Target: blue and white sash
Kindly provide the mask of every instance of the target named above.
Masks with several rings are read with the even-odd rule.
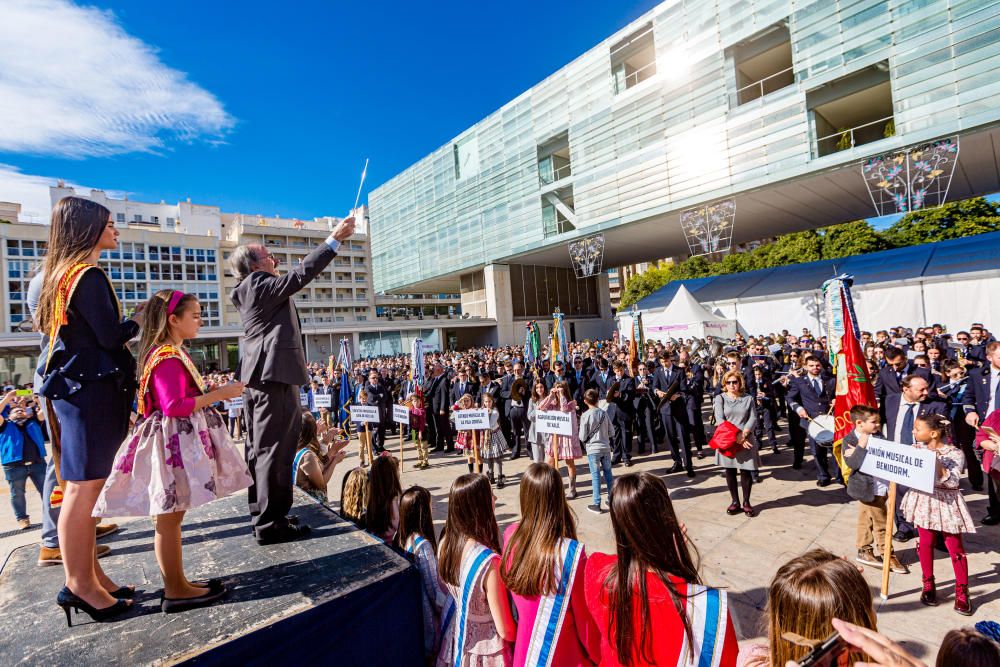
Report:
[[[717,667],[721,664],[727,626],[728,605],[726,592],[693,584],[687,584],[686,611],[691,624],[693,643],[689,643],[686,634],[678,659],[678,666]],[[689,660],[689,649],[693,649],[694,658]]]
[[[469,606],[476,587],[489,566],[492,559],[499,557],[492,550],[478,543],[475,543],[466,550],[461,563],[459,577],[460,588],[457,602],[458,610],[458,616],[454,634],[454,667],[460,667],[465,645]]]
[[[439,637],[443,637],[452,620],[455,610],[455,602],[453,597],[442,589],[441,594],[447,598],[442,608],[442,615],[440,620]],[[409,539],[405,547],[406,552],[414,555],[423,547],[430,548],[430,544],[425,538],[418,534],[414,534]]]
[[[556,562],[556,575],[558,582],[558,587],[555,593],[540,598],[538,610],[535,619],[524,664],[542,667],[550,667],[561,630],[570,605],[570,596],[583,551],[582,547],[577,541],[570,539],[561,539],[558,548],[559,557]]]
[[[302,459],[308,450],[307,446],[297,451],[293,460],[292,473],[292,477],[291,482],[293,487],[297,486],[296,485],[297,472]]]

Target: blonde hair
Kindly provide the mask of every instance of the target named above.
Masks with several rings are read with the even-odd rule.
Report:
[[[831,621],[835,617],[876,631],[876,617],[873,609],[871,592],[866,581],[853,564],[823,549],[814,549],[784,564],[777,572],[769,587],[767,606],[769,651],[772,665],[785,665],[788,660],[799,660],[812,649],[808,646],[799,645],[783,637],[787,633],[797,635],[811,642],[821,642],[834,632]],[[852,650],[848,664],[868,659],[865,654]]]
[[[370,483],[368,474],[365,469],[359,467],[351,470],[344,479],[341,497],[341,516],[363,529],[366,519],[368,500],[370,491]]]
[[[726,389],[726,384],[731,377],[738,381],[738,395],[743,396],[746,392],[746,386],[745,379],[741,372],[737,371],[728,371],[723,375],[722,382],[722,388],[724,392]]]

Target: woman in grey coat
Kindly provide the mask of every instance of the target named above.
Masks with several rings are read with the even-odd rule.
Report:
[[[530,398],[528,402],[527,417],[530,423],[529,429],[528,440],[530,448],[530,452],[533,462],[542,463],[545,461],[545,451],[547,446],[548,438],[547,434],[541,434],[536,432],[537,410],[537,406],[546,398],[548,391],[543,381],[536,381],[532,387]]]
[[[727,514],[734,515],[743,512],[748,518],[757,515],[750,502],[750,495],[753,482],[753,475],[760,469],[760,458],[757,444],[753,435],[757,417],[753,398],[746,393],[744,376],[738,371],[729,371],[723,377],[723,391],[714,398],[713,405],[716,424],[728,421],[741,430],[736,440],[742,447],[733,459],[716,451],[716,463],[724,468],[732,502],[727,509]],[[743,500],[741,507],[737,486],[737,470],[739,474]]]

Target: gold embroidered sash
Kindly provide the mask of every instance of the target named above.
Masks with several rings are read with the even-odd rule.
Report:
[[[46,374],[53,353],[55,340],[61,327],[68,324],[68,312],[71,299],[83,276],[88,269],[95,268],[106,278],[114,296],[119,320],[122,315],[122,308],[110,279],[100,266],[90,263],[80,262],[69,268],[59,280],[59,285],[57,291],[55,309],[55,316],[52,321],[48,335],[49,344],[45,368]]]
[[[165,344],[154,348],[148,354],[139,382],[138,395],[142,401],[145,415],[151,411],[146,408],[149,404],[147,394],[152,373],[156,366],[167,359],[176,359],[180,361],[187,371],[201,393],[205,393],[205,385],[204,380],[194,363],[184,350],[171,344]]]

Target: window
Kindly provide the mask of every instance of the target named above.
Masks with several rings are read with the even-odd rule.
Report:
[[[167,217],[166,220],[166,224],[169,226],[174,226],[175,222],[175,219],[171,217]]]
[[[576,218],[574,208],[573,191],[571,186],[551,192],[545,193],[542,198],[542,211],[543,233],[544,237],[554,236],[576,229]]]
[[[470,135],[455,144],[454,149],[456,180],[461,181],[472,177],[479,173],[479,162],[478,139],[475,135]]]
[[[133,217],[133,221],[136,222],[142,222],[142,215],[140,214],[135,214]]]
[[[152,216],[152,218],[151,219],[154,224],[158,224],[159,222],[159,217],[157,216]]]
[[[564,132],[539,145],[537,149],[539,178],[543,186],[571,176],[570,154],[568,132]]]
[[[806,102],[816,139],[813,152],[815,157],[820,157],[893,136],[895,132],[892,98],[888,64],[884,61],[873,66],[838,79],[822,87],[807,93]]]
[[[124,223],[125,221],[125,214],[123,213],[117,213],[116,216],[116,222],[120,223]]]
[[[791,42],[787,25],[783,23],[771,27],[748,40],[731,48],[727,55],[733,59],[736,78],[736,104],[741,105],[764,96],[794,83]]]
[[[611,47],[610,52],[612,77],[614,94],[619,94],[654,76],[656,72],[656,66],[655,47],[652,23],[647,23],[629,36]]]

